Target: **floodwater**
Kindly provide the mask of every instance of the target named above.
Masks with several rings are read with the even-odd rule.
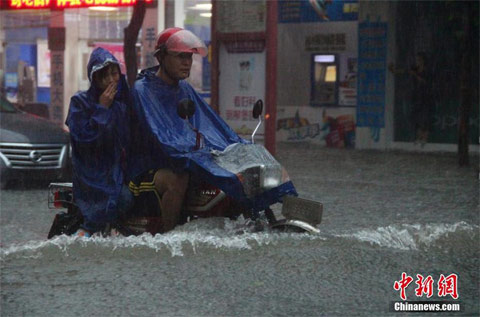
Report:
[[[479,315],[479,261],[480,257],[478,155],[472,156],[471,168],[458,168],[455,154],[428,154],[330,149],[300,143],[279,145],[277,158],[287,169],[301,196],[324,203],[324,213],[319,235],[268,232],[237,234],[243,224],[243,220],[208,219],[189,223],[166,235],[83,239],[62,236],[49,241],[45,239],[54,214],[47,207],[47,190],[37,188],[5,190],[1,192],[1,245],[0,254],[1,276],[1,316],[348,316],[352,315],[371,316],[399,315],[389,309],[392,301],[401,301],[400,292],[394,289],[394,282],[400,281],[403,271],[414,280],[405,290],[408,301],[451,301],[461,304],[462,312],[439,315]],[[439,296],[437,286],[442,275],[457,274],[457,299],[453,299],[452,290],[443,296]],[[433,279],[433,297],[415,295],[417,274]]]

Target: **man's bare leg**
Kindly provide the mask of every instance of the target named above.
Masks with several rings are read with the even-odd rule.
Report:
[[[181,209],[183,205],[186,190],[188,185],[189,177],[188,173],[177,174],[170,170],[166,169],[162,169],[157,171],[154,177],[154,183],[158,192],[162,197],[161,204],[163,228],[164,232],[172,230],[177,224],[179,222]]]

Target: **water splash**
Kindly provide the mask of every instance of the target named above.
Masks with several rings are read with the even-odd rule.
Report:
[[[411,224],[391,225],[384,227],[379,227],[375,229],[367,229],[352,233],[342,234],[335,236],[345,238],[354,239],[383,247],[405,250],[415,250],[424,249],[433,246],[440,240],[444,238],[448,238],[450,234],[458,234],[467,233],[473,241],[478,238],[479,225],[472,225],[463,221],[452,224]]]
[[[175,230],[166,234],[153,236],[149,234],[144,234],[139,236],[119,237],[95,237],[89,238],[66,236],[59,236],[47,241],[30,241],[25,243],[12,245],[5,248],[0,248],[0,261],[11,255],[17,255],[23,257],[41,257],[44,250],[57,248],[68,257],[71,247],[97,247],[111,249],[113,252],[120,249],[144,247],[158,252],[166,250],[173,256],[183,256],[186,249],[192,250],[195,255],[198,248],[210,248],[226,250],[249,250],[255,247],[273,245],[286,241],[295,241],[315,239],[326,239],[318,235],[290,233],[261,232],[257,233],[245,232],[241,230],[244,226],[241,220],[233,221],[221,218],[215,219],[200,219],[179,227]]]

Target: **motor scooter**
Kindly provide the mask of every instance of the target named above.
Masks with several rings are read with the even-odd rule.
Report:
[[[247,221],[246,227],[254,231],[271,230],[318,233],[316,226],[321,222],[323,211],[323,205],[319,202],[288,195],[281,198],[283,219],[277,219],[270,205],[262,210],[240,203],[215,186],[192,176],[186,193],[185,206],[182,212],[181,223],[192,221],[198,218],[223,217],[235,219],[242,215]],[[236,174],[241,181],[246,197],[253,200],[261,193],[276,187],[289,180],[287,172],[282,166],[268,151],[264,146],[255,143],[255,134],[262,123],[263,101],[259,100],[254,104],[252,115],[258,122],[251,136],[251,143],[236,143],[229,146],[223,151],[212,150],[210,153],[215,163],[226,170]],[[48,235],[49,239],[62,234],[70,235],[76,233],[83,221],[82,216],[76,204],[73,194],[72,183],[50,183],[49,188],[48,206],[52,209],[63,209],[56,214]],[[128,217],[119,221],[111,227],[107,226],[103,234],[108,235],[112,229],[125,236],[134,235],[140,235],[147,232],[153,235],[162,232],[161,211],[155,207],[153,212]],[[184,99],[179,102],[176,113],[186,122],[195,133],[196,139],[195,151],[204,147],[203,136],[188,120],[195,112],[195,106],[192,100]]]

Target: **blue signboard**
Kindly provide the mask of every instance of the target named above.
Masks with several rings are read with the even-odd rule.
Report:
[[[299,23],[318,22],[341,21],[354,21],[358,19],[358,0],[284,0],[278,2],[278,23]]]
[[[387,41],[387,24],[380,22],[371,23],[369,22],[363,22],[359,24],[359,46],[358,69],[357,112],[357,127],[364,127],[383,128],[385,125],[385,88]]]

